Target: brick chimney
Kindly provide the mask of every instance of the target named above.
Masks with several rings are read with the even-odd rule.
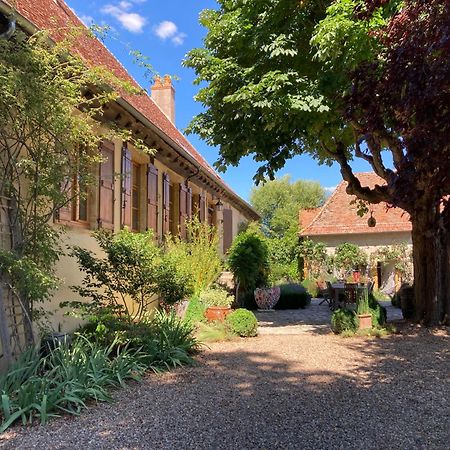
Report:
[[[163,78],[159,77],[155,77],[154,83],[151,89],[151,97],[153,100],[173,124],[175,124],[175,90],[172,84],[171,76],[167,75]]]

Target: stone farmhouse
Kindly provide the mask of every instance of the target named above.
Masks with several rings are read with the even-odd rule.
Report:
[[[89,188],[86,200],[77,199],[61,210],[55,220],[55,226],[65,225],[68,229],[66,245],[77,245],[96,251],[96,245],[91,235],[92,230],[102,228],[117,231],[125,227],[137,232],[152,229],[160,240],[168,231],[186,237],[185,222],[194,214],[198,214],[199,219],[217,226],[221,235],[220,252],[225,253],[239,229],[241,223],[260,219],[255,210],[229,187],[175,126],[175,91],[169,76],[155,80],[150,95],[125,95],[109,105],[105,113],[106,121],[130,130],[150,148],[156,149],[155,157],[150,157],[127,143],[117,140],[104,142],[100,150],[103,160],[96,169],[97,183]],[[18,0],[10,3],[0,0],[0,14],[11,14],[13,2],[16,12],[17,26],[30,34],[43,29],[49,30],[84,26],[81,21],[62,0]],[[58,331],[70,331],[74,326],[72,319],[65,317],[58,307],[60,301],[77,299],[68,286],[79,284],[83,278],[73,258],[63,255],[58,268],[58,274],[63,282],[52,303],[53,316],[51,320],[53,328]],[[76,50],[89,64],[101,65],[122,79],[138,85],[119,62],[99,40],[80,40]],[[8,237],[5,233],[6,208],[0,208],[0,241],[5,249],[8,245]],[[16,320],[21,311],[17,305],[9,305],[7,313],[11,320]]]
[[[368,254],[373,254],[383,247],[390,247],[406,243],[408,250],[412,250],[411,231],[411,225],[408,214],[398,208],[390,208],[384,203],[370,205],[369,212],[361,217],[357,215],[357,205],[351,202],[357,198],[346,193],[347,183],[343,180],[321,208],[304,210],[300,211],[299,216],[300,237],[310,239],[315,242],[323,242],[326,246],[327,254],[333,254],[337,246],[345,242],[356,244]],[[375,287],[389,294],[399,287],[401,280],[400,274],[395,269],[395,261],[377,261],[376,256],[369,268],[371,277],[375,283]],[[384,184],[384,180],[373,172],[356,174],[362,185],[372,187]],[[368,221],[372,217],[375,221],[375,225],[373,220]]]

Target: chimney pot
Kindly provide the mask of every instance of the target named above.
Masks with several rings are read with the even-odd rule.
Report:
[[[154,83],[151,88],[151,97],[152,99],[173,124],[175,124],[175,92],[170,75],[165,75],[164,78],[158,76],[154,78]]]

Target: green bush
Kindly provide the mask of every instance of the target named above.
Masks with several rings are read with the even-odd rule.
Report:
[[[151,231],[143,233],[133,233],[125,229],[114,235],[106,230],[100,230],[92,234],[105,254],[105,258],[100,258],[93,253],[80,247],[74,247],[72,254],[77,260],[81,270],[85,275],[81,286],[75,286],[71,288],[82,297],[90,299],[90,303],[82,302],[65,302],[60,306],[69,306],[83,310],[88,313],[95,314],[107,308],[116,313],[127,317],[131,320],[140,320],[155,300],[157,295],[162,296],[165,302],[171,304],[189,295],[188,275],[177,269],[176,261],[163,254],[161,249],[155,243],[154,237]],[[124,298],[131,298],[133,302],[129,304],[123,301]]]
[[[188,274],[188,283],[192,292],[193,296],[198,297],[202,291],[209,287],[215,281],[216,281],[222,270],[222,261],[218,250],[219,236],[217,228],[205,222],[201,222],[195,217],[186,222],[186,230],[188,239],[184,241],[181,237],[171,235],[167,237],[166,246],[167,253],[171,258],[177,262],[177,266],[182,273]]]
[[[219,287],[211,287],[204,290],[200,295],[200,301],[207,307],[213,306],[220,307],[230,307],[234,300],[234,297],[229,295],[228,291],[226,289]]]
[[[126,318],[108,315],[92,317],[89,323],[81,327],[78,333],[84,336],[90,341],[103,346],[113,346],[119,349],[125,346],[131,349],[138,349],[142,352],[143,363],[149,368],[155,371],[165,370],[175,366],[192,363],[192,355],[199,345],[193,335],[193,327],[190,322],[184,321],[176,317],[175,313],[156,312],[154,317],[137,322],[130,321]]]
[[[369,294],[369,304],[370,312],[372,316],[372,324],[373,328],[385,325],[387,320],[387,313],[386,308],[380,305],[373,294]]]
[[[309,305],[311,300],[311,296],[307,293],[306,289],[302,285],[293,283],[280,285],[280,298],[274,308],[277,309],[294,309],[305,308]]]
[[[185,321],[190,323],[194,325],[200,322],[205,322],[206,320],[204,314],[206,310],[205,306],[198,298],[194,297],[189,302],[184,319]]]
[[[108,387],[123,386],[126,379],[135,379],[146,369],[142,361],[143,356],[141,352],[123,347],[118,351],[114,344],[108,347],[94,344],[83,338],[77,338],[71,347],[63,346],[57,348],[44,358],[41,358],[39,353],[34,347],[24,353],[5,375],[0,377],[1,409],[3,419],[0,432],[4,431],[16,421],[20,419],[24,425],[37,418],[44,425],[49,419],[62,413],[77,414],[86,407],[86,402],[90,400],[101,401],[109,401]]]
[[[239,336],[244,337],[251,337],[257,335],[257,331],[258,323],[256,317],[252,312],[242,308],[240,308],[232,312],[226,316],[225,322],[230,331]]]
[[[302,285],[307,291],[310,296],[316,299],[319,293],[319,289],[317,284],[317,280],[314,278],[307,278],[302,281]]]
[[[254,300],[253,292],[255,288],[265,286],[268,280],[269,267],[268,248],[264,237],[259,230],[254,226],[249,226],[246,231],[241,232],[236,236],[228,253],[228,266],[233,273],[235,278],[239,282],[240,290],[243,294],[243,298],[249,300],[249,307],[256,309],[256,304]],[[243,303],[239,297],[238,301],[241,306]]]
[[[331,322],[332,326],[332,330],[337,334],[341,334],[345,331],[355,332],[357,330],[358,326],[357,318],[354,312],[350,310],[346,309],[337,309],[332,313]]]

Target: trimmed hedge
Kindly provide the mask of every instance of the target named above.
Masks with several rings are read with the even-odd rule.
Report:
[[[357,317],[353,311],[346,309],[341,308],[334,311],[331,318],[332,329],[336,334],[340,334],[345,331],[350,331],[355,332],[358,327],[358,322]]]
[[[257,335],[257,329],[258,325],[256,317],[251,311],[241,308],[239,308],[226,316],[225,322],[227,326],[231,332],[242,337],[252,337]]]
[[[280,298],[276,305],[275,305],[274,309],[294,309],[305,308],[309,305],[311,301],[311,297],[308,293],[304,286],[299,284],[291,283],[289,284],[284,284],[280,285]]]

